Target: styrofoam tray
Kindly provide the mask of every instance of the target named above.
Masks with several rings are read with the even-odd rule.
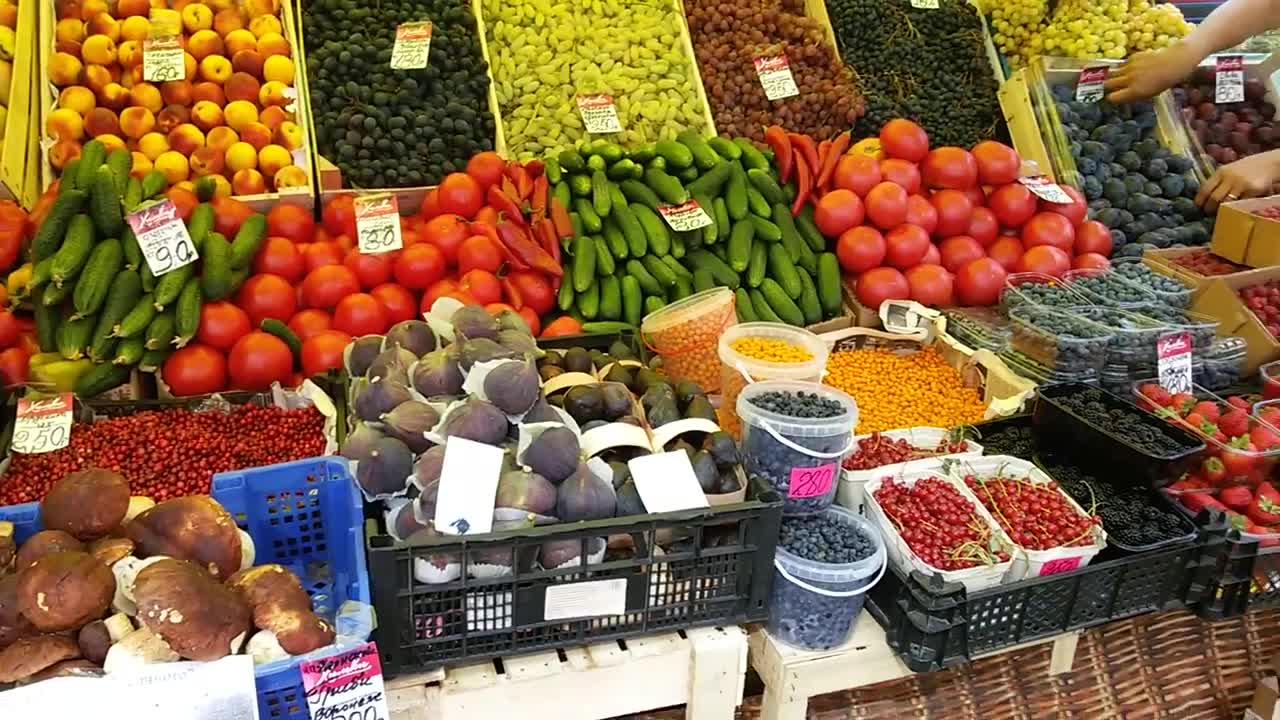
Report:
[[[936,466],[941,459],[961,457],[980,457],[983,452],[982,446],[973,440],[966,438],[967,451],[892,464],[865,470],[842,470],[835,503],[856,512],[862,512],[863,496],[865,485],[869,480],[878,477],[894,476],[905,470]],[[920,426],[911,428],[882,432],[882,436],[892,440],[903,439],[918,447],[936,447],[950,431],[940,427]],[[870,437],[869,433],[855,437],[853,446],[855,451],[860,440]]]

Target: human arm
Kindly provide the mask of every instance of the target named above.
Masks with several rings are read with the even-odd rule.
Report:
[[[1209,212],[1213,212],[1220,204],[1240,199],[1270,194],[1273,186],[1280,178],[1280,149],[1256,154],[1219,167],[1212,177],[1201,186],[1195,201]]]

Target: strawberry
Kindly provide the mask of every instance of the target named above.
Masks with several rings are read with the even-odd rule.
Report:
[[[1228,476],[1233,478],[1246,475],[1253,469],[1257,459],[1256,450],[1252,444],[1247,442],[1247,438],[1238,438],[1230,443],[1231,450],[1224,450],[1221,456]],[[1240,443],[1242,439],[1246,442]]]
[[[1198,413],[1204,417],[1207,421],[1216,423],[1221,414],[1217,404],[1210,401],[1200,401],[1193,406],[1192,413]]]
[[[1194,396],[1188,393],[1179,393],[1172,396],[1170,404],[1181,416],[1187,414],[1196,403]]]
[[[1163,387],[1155,383],[1146,383],[1139,387],[1139,393],[1150,401],[1154,405],[1160,407],[1166,407],[1170,404],[1171,394]]]
[[[1252,405],[1247,399],[1241,396],[1232,396],[1226,399],[1227,404],[1234,406],[1235,408],[1247,411],[1251,409]]]
[[[1261,481],[1256,487],[1254,491],[1257,497],[1265,498],[1275,504],[1280,504],[1280,491],[1273,484],[1268,481]]]
[[[1280,427],[1280,407],[1272,405],[1264,408],[1258,415],[1259,419],[1263,422],[1271,425],[1274,427]]]
[[[1225,466],[1221,459],[1217,457],[1209,457],[1202,464],[1202,471],[1204,476],[1204,480],[1212,486],[1220,485],[1226,478],[1226,471]]]
[[[1269,498],[1259,495],[1248,506],[1246,511],[1249,519],[1260,525],[1273,525],[1280,524],[1280,503],[1275,502]]]
[[[1226,511],[1227,507],[1208,493],[1193,492],[1182,494],[1179,499],[1183,505],[1195,514],[1204,509]]]
[[[1266,425],[1256,425],[1249,433],[1250,441],[1260,450],[1265,451],[1270,449],[1280,443],[1280,435],[1272,428]]]
[[[1184,419],[1188,425],[1195,429],[1200,430],[1205,424],[1210,424],[1204,416],[1194,409],[1193,411],[1186,415]]]
[[[1236,408],[1222,415],[1217,423],[1220,430],[1229,438],[1234,439],[1247,434],[1249,431],[1249,417],[1246,411]]]
[[[1245,512],[1254,500],[1254,496],[1250,489],[1243,486],[1236,485],[1222,489],[1218,495],[1218,500],[1231,509],[1241,512]]]

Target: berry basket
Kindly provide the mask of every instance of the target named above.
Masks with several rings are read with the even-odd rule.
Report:
[[[1115,273],[1130,281],[1142,286],[1154,294],[1163,302],[1176,308],[1186,308],[1190,305],[1195,289],[1174,277],[1158,273],[1152,269],[1139,257],[1112,258],[1112,268]]]
[[[370,605],[370,588],[361,536],[363,521],[363,503],[345,460],[338,458],[317,458],[215,475],[211,494],[254,540],[257,564],[278,563],[295,572],[312,599],[315,613],[334,622],[339,636],[351,639],[352,629],[338,614],[346,602]],[[301,660],[322,658],[339,650],[333,645],[308,655],[255,666],[259,714],[265,720],[309,720],[309,713],[299,668]],[[0,520],[12,521],[19,544],[40,529],[39,503],[0,507]]]
[[[1011,349],[1022,353],[1057,373],[1099,372],[1106,363],[1108,348],[1113,336],[1105,327],[1061,309],[1031,305],[1022,305],[1011,310],[1012,332]]]
[[[1112,362],[1144,362],[1153,363],[1156,359],[1156,342],[1160,335],[1169,331],[1169,327],[1165,324],[1148,317],[1114,307],[1098,305],[1068,307],[1068,312],[1081,316],[1105,328],[1113,334],[1108,347],[1108,360]]]
[[[893,476],[905,470],[936,466],[940,460],[957,457],[977,457],[982,455],[983,447],[972,439],[962,438],[965,447],[963,451],[928,457],[861,470],[842,468],[836,499],[837,504],[856,512],[862,511],[865,484],[878,477]],[[948,439],[951,431],[936,427],[920,426],[879,433],[881,437],[889,441],[904,440],[916,447],[935,448]],[[861,441],[871,438],[874,433],[854,437],[853,451],[846,462],[859,451]]]
[[[1092,302],[1122,308],[1133,308],[1162,301],[1154,292],[1139,284],[1135,283],[1108,269],[1094,268],[1085,268],[1067,271],[1063,278],[1070,288],[1089,298]]]
[[[1046,274],[1030,272],[1010,274],[1006,279],[999,297],[1000,306],[1006,312],[1018,306],[1028,304],[1061,307],[1088,304],[1092,301],[1086,296],[1069,287],[1067,283],[1062,280]]]
[[[1168,325],[1168,332],[1185,331],[1192,335],[1193,350],[1204,352],[1214,344],[1220,323],[1218,319],[1208,315],[1174,307],[1159,302],[1131,308],[1131,311]]]

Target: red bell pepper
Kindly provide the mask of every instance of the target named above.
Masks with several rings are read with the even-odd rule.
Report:
[[[518,288],[507,275],[499,279],[501,285],[510,305],[518,311],[524,306],[523,298]]]
[[[819,171],[820,167],[817,148],[812,138],[806,135],[795,133],[788,133],[788,137],[793,148],[794,153],[803,158],[808,165],[811,174],[811,178]]]
[[[563,271],[560,265],[556,263],[552,255],[547,252],[536,242],[530,237],[526,229],[512,222],[502,221],[497,224],[497,231],[502,243],[506,245],[515,255],[531,269],[540,271],[553,276],[561,276]]]
[[[805,158],[801,155],[796,155],[795,161],[797,180],[797,193],[791,208],[792,215],[796,217],[808,201],[812,192],[812,174]]]
[[[533,216],[539,218],[544,217],[546,213],[549,190],[549,185],[545,176],[539,176],[532,182],[532,191],[530,200],[531,212]]]
[[[765,142],[770,146],[774,153],[779,172],[779,179],[783,184],[790,180],[793,169],[793,152],[791,141],[784,129],[777,125],[768,127],[764,135]]]
[[[523,168],[530,178],[534,178],[543,177],[545,170],[545,166],[543,161],[539,159],[533,159],[523,164]]]
[[[511,270],[528,270],[529,266],[514,254],[512,250],[503,242],[494,226],[487,223],[471,223],[470,228],[472,233],[482,235],[490,239],[503,254],[505,259]]]
[[[492,185],[488,188],[486,197],[488,204],[511,221],[524,228],[525,224],[523,214],[514,196],[509,195],[496,185]],[[503,184],[510,184],[504,179]]]

